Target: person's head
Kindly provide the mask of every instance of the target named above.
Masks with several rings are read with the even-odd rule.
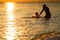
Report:
[[[47,7],[46,4],[43,4],[43,8],[46,8]]]
[[[38,15],[38,12],[36,12],[35,15]]]

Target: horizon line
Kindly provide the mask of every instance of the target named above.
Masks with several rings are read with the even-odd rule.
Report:
[[[19,2],[24,3],[28,3],[33,2],[31,3],[38,2],[38,3],[41,2],[60,2],[60,1],[55,0],[57,1],[2,1],[0,0],[0,2]]]

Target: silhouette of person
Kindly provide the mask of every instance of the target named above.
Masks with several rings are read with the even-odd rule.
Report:
[[[35,18],[39,18],[40,16],[37,11],[35,14],[36,15],[31,17]]]
[[[44,10],[46,12],[45,17],[47,19],[51,18],[51,14],[49,8],[45,5],[47,4],[43,4],[43,8],[41,12],[40,11],[40,16]]]
[[[37,11],[35,14],[38,19],[40,17]]]

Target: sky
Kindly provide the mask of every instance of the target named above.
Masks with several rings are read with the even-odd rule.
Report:
[[[0,2],[60,2],[60,0],[0,0]]]

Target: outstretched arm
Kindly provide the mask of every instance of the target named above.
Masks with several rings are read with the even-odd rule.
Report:
[[[40,12],[40,16],[41,15],[44,9]]]

